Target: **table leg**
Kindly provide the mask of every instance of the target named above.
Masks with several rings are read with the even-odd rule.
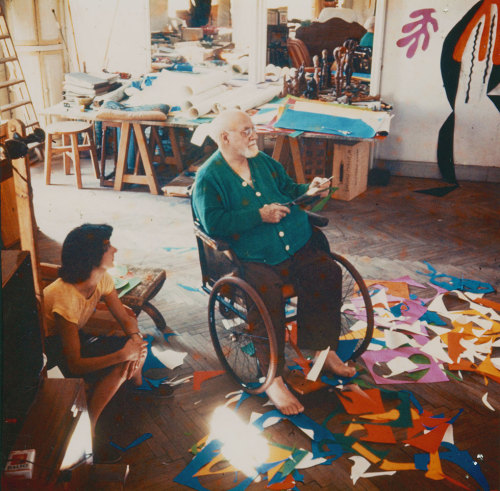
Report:
[[[180,174],[184,169],[184,165],[183,165],[181,153],[175,129],[173,127],[169,127],[168,130],[169,138],[171,143],[173,155],[172,157],[165,157],[165,163],[169,164],[173,164],[177,166],[177,170]]]
[[[125,168],[127,164],[127,158],[130,139],[130,135],[131,123],[124,121],[121,126],[120,139],[118,154],[118,157],[116,167],[116,172],[114,185],[114,189],[118,191],[122,190],[123,186],[123,180],[125,172]]]
[[[160,191],[159,185],[157,179],[155,170],[153,166],[151,156],[145,135],[143,126],[137,122],[133,124],[135,134],[145,173],[150,190],[152,194],[158,195]]]
[[[142,311],[146,313],[153,321],[158,330],[162,332],[167,332],[167,325],[163,316],[160,312],[155,306],[150,303],[146,301],[142,306]]]

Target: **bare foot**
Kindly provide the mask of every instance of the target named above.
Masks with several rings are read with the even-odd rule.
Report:
[[[289,390],[286,386],[281,376],[275,378],[270,386],[266,391],[266,394],[279,411],[286,415],[295,415],[304,411],[304,408],[294,395]]]
[[[324,368],[332,372],[337,375],[342,377],[349,378],[355,375],[356,371],[354,367],[349,366],[341,360],[335,352],[330,350],[327,356],[324,364]],[[320,353],[318,351],[317,355]]]

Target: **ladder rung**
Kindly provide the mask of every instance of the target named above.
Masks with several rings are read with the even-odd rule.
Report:
[[[19,59],[15,56],[9,56],[11,57],[0,58],[0,63],[4,63],[13,61],[17,61]]]
[[[26,105],[31,104],[31,100],[21,100],[6,105],[0,106],[0,112],[2,112],[9,111],[22,106]]]
[[[18,84],[25,82],[25,80],[23,79],[11,79],[13,80],[9,80],[2,82],[0,82],[0,89],[4,88]]]
[[[7,39],[11,37],[7,34],[3,34],[1,35],[0,36],[0,40],[5,39]]]
[[[26,124],[25,123],[25,128],[27,128],[35,126],[39,126],[39,122],[37,121],[32,121],[30,122]]]

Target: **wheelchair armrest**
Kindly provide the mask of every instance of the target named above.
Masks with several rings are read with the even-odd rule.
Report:
[[[326,217],[315,213],[308,210],[304,210],[307,214],[311,225],[321,228],[327,226],[330,220]]]
[[[230,250],[229,244],[223,240],[214,238],[206,234],[199,226],[195,224],[194,230],[195,234],[199,238],[210,247],[218,251],[225,251]]]

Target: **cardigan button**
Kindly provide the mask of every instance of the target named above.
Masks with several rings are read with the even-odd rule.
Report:
[[[261,197],[262,196],[261,192],[258,191],[255,193],[257,197]]]
[[[285,234],[284,231],[279,231],[278,235],[281,237],[284,237]]]
[[[247,187],[248,183],[245,181],[243,181],[242,184],[243,187]]]
[[[290,247],[289,245],[286,245],[285,248],[286,251],[289,251]]]

